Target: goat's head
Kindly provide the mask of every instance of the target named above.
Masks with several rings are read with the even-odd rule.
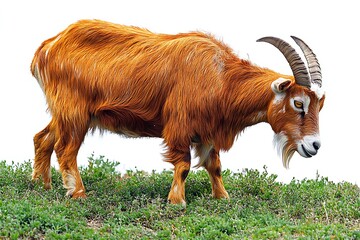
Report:
[[[299,46],[303,52],[308,65],[309,72],[305,64],[293,48],[286,42],[280,39],[272,37],[264,37],[257,41],[267,42],[273,45],[281,51],[287,60],[293,72],[294,77],[289,79],[285,78],[279,78],[272,82],[271,87],[274,94],[273,100],[269,105],[267,113],[267,119],[275,133],[274,142],[279,154],[282,158],[283,164],[287,169],[290,159],[296,150],[302,157],[311,157],[316,155],[321,145],[319,131],[319,112],[323,106],[325,97],[324,93],[321,89],[322,81],[321,69],[315,54],[303,41],[296,37],[292,37]]]

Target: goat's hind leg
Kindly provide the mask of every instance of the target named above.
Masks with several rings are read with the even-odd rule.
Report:
[[[63,123],[59,121],[56,132],[58,137],[55,144],[55,151],[58,159],[60,170],[62,174],[63,184],[67,191],[66,196],[74,198],[86,198],[85,189],[78,169],[77,162],[77,157],[78,151],[84,139],[88,129],[89,123],[86,118],[83,125],[80,120],[74,121],[78,124],[75,128],[71,122]]]
[[[55,140],[55,133],[52,127],[52,120],[45,128],[34,136],[34,140],[35,156],[33,168],[32,179],[37,180],[41,175],[44,182],[44,189],[51,189],[51,156],[54,148]]]

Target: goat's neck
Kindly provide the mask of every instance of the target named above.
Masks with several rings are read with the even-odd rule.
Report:
[[[270,70],[254,67],[258,71],[249,73],[244,71],[237,74],[237,79],[235,78],[229,81],[226,91],[228,94],[224,93],[224,105],[226,120],[227,124],[231,124],[233,129],[237,134],[249,126],[262,122],[267,122],[267,110],[269,105],[274,98],[274,94],[271,88],[271,83],[278,78],[282,76],[281,75]]]

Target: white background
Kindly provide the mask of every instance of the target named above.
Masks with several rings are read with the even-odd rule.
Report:
[[[359,118],[360,101],[359,86],[359,30],[360,16],[354,1],[266,1],[194,1],[98,1],[41,1],[37,0],[25,1],[12,0],[0,2],[0,160],[19,162],[34,158],[32,136],[45,127],[51,117],[46,111],[46,102],[36,80],[31,76],[29,68],[34,53],[42,41],[53,36],[64,29],[70,24],[80,19],[100,19],[128,25],[140,26],[159,33],[175,33],[199,30],[212,33],[233,48],[240,57],[247,58],[257,65],[270,68],[281,73],[291,74],[291,70],[282,54],[271,45],[255,42],[259,38],[265,36],[278,36],[295,46],[289,35],[298,36],[307,42],[317,55],[321,65],[326,96],[325,106],[320,114],[320,128],[322,140],[322,146],[317,156],[309,159],[302,158],[296,153],[290,163],[290,170],[285,170],[272,145],[273,132],[268,124],[259,124],[249,128],[242,133],[230,151],[221,155],[223,168],[237,171],[246,168],[262,169],[264,165],[268,166],[268,171],[279,175],[278,179],[286,182],[295,177],[299,179],[316,177],[316,171],[334,181],[348,181],[359,184],[360,176],[359,137],[360,133]],[[84,165],[93,151],[95,156],[104,155],[108,159],[121,162],[120,171],[137,168],[145,171],[171,169],[172,165],[162,161],[162,139],[126,139],[113,134],[88,135],[78,155],[79,164]],[[56,158],[53,158],[52,165],[57,166]]]

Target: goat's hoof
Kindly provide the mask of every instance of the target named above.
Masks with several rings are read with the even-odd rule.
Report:
[[[168,203],[171,204],[184,206],[182,207],[186,208],[186,201],[182,199],[168,199]]]
[[[212,196],[217,199],[228,199],[229,201],[230,197],[229,199],[229,194],[225,191],[222,192],[212,193]]]
[[[87,197],[84,190],[77,190],[79,191],[72,190],[68,190],[68,192],[66,194],[67,197],[74,199],[83,199],[87,198]]]
[[[44,183],[44,189],[47,190],[53,189],[52,188],[51,182],[47,183]]]

